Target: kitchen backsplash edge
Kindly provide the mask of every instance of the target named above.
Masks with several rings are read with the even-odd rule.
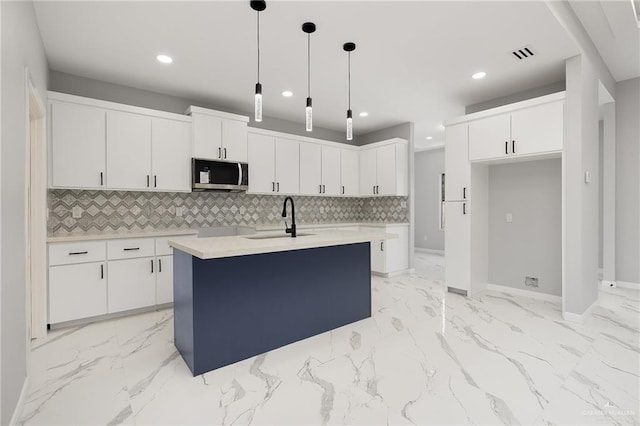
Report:
[[[154,231],[164,229],[195,229],[204,227],[244,225],[248,226],[284,223],[281,215],[284,196],[205,192],[186,193],[49,189],[48,194],[49,214],[47,224],[48,237],[55,237],[89,233]],[[295,196],[296,212],[296,222],[303,223],[408,222],[408,196],[364,198],[302,196]]]

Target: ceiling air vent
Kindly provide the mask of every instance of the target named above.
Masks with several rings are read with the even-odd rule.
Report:
[[[518,60],[522,60],[531,57],[535,55],[533,48],[530,46],[525,46],[511,52],[511,54],[517,58]]]

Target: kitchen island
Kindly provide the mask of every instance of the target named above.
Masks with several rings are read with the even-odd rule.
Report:
[[[295,238],[281,234],[182,239],[168,242],[174,249],[174,343],[194,376],[336,328],[371,316],[371,287],[370,242],[395,238],[394,234],[347,231],[329,231],[310,234],[300,234]]]

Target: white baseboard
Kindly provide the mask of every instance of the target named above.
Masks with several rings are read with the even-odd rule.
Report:
[[[581,314],[577,314],[569,312],[564,311],[562,314],[563,318],[567,321],[573,322],[582,323],[584,320],[598,304],[598,298]]]
[[[27,376],[24,381],[20,395],[14,411],[10,421],[8,425],[16,425],[20,419],[23,410],[24,404],[26,399],[29,386],[29,377]]]
[[[410,268],[410,269],[395,271],[387,273],[383,273],[374,271],[372,271],[372,274],[378,276],[385,278],[389,278],[394,277],[401,275],[415,273],[415,268]]]
[[[425,248],[418,247],[414,247],[414,251],[416,252],[433,254],[442,255],[444,255],[444,250],[429,249]]]
[[[629,282],[621,281],[616,281],[616,286],[620,288],[632,289],[636,290],[640,290],[640,283]]]
[[[490,290],[508,293],[528,297],[549,301],[556,302],[561,302],[562,300],[561,296],[552,295],[544,293],[536,292],[528,290],[514,288],[506,286],[491,284],[487,283],[487,290]]]

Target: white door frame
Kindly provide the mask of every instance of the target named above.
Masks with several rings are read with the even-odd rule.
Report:
[[[47,194],[46,127],[46,107],[38,90],[33,83],[29,70],[25,67],[26,131],[26,201],[25,209],[27,242],[26,287],[26,299],[27,327],[29,331],[28,339],[45,337],[47,332],[46,249]]]

